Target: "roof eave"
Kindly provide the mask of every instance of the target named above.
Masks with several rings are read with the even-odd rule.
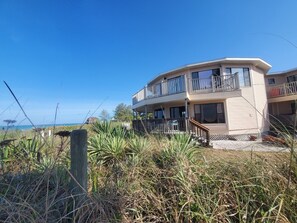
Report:
[[[148,85],[152,84],[152,83],[168,74],[175,72],[186,70],[190,68],[197,67],[202,67],[206,65],[210,65],[220,63],[239,62],[247,62],[251,63],[260,68],[266,73],[267,73],[272,66],[263,60],[259,58],[222,58],[220,59],[219,59],[208,61],[198,63],[188,64],[182,67],[177,68],[158,75],[150,81],[149,80]]]

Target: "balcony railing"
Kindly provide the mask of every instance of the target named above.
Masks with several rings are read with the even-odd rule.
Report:
[[[239,83],[238,76],[239,75],[235,74],[234,75],[214,76],[210,78],[199,78],[191,79],[190,93],[194,94],[196,93],[209,92],[218,92],[233,91],[239,89]]]
[[[279,97],[288,96],[292,95],[297,94],[297,81],[293,82],[287,83],[284,84],[271,87],[268,88],[268,90],[267,94],[268,98],[274,98]]]
[[[169,79],[157,84],[145,87],[133,96],[133,105],[143,100],[148,99],[169,95],[176,94],[188,91],[191,94],[196,94],[210,92],[220,92],[233,91],[239,89],[239,83],[238,74],[233,74],[235,75],[214,76],[210,78],[197,78],[193,79],[191,78],[187,80],[187,85],[186,85],[184,75],[176,78]]]
[[[147,99],[159,97],[169,95],[181,93],[186,91],[185,82],[184,76],[180,76],[175,78],[174,78],[162,81],[163,82],[154,85],[148,86],[144,88],[138,92],[133,96],[133,104],[136,104],[141,101]]]

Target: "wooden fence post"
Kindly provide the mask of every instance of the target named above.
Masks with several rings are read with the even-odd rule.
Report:
[[[71,146],[70,144],[71,150],[71,167],[70,171],[73,177],[71,180],[71,186],[74,191],[74,193],[81,194],[87,191],[87,179],[88,181],[87,172],[87,131],[83,129],[81,130],[76,130],[72,131],[71,136]]]

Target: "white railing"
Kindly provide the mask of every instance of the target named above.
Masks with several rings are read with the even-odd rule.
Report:
[[[142,89],[135,94],[133,95],[132,100],[133,105],[136,104],[141,101],[145,99],[145,88]]]
[[[220,92],[233,91],[239,89],[239,85],[238,74],[233,74],[235,75],[214,76],[210,78],[201,78],[189,79],[187,83],[188,83],[188,90],[190,94],[193,94],[209,92]],[[146,99],[153,98],[185,92],[187,90],[185,84],[184,75],[179,77],[165,80],[160,83],[146,87],[141,90],[134,95],[133,96],[133,105],[141,101]]]
[[[212,92],[218,92],[233,91],[239,89],[239,84],[238,75],[234,74],[236,75],[213,76],[209,78],[196,78],[192,79],[189,83],[190,87],[190,93]]]
[[[169,95],[181,93],[186,91],[185,84],[185,80],[184,76],[179,76],[179,77],[168,79],[161,82],[157,84],[145,87],[134,95],[132,99],[133,105],[136,104],[141,101],[146,99],[159,97]]]
[[[284,83],[284,84],[271,87],[268,88],[268,90],[267,94],[268,98],[272,98],[286,96],[297,94],[297,81],[293,82],[287,83]]]

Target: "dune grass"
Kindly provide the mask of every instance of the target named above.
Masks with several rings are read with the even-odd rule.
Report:
[[[139,136],[131,131],[127,131],[118,126],[113,126],[108,123],[98,123],[88,130],[89,140],[88,153],[89,159],[88,178],[89,190],[87,196],[77,201],[69,187],[69,138],[64,138],[65,142],[61,145],[62,138],[56,136],[54,146],[52,146],[50,137],[47,143],[37,135],[29,140],[19,138],[10,144],[1,147],[2,154],[1,159],[2,166],[0,178],[0,222],[297,222],[297,169],[296,148],[294,148],[292,162],[290,153],[273,153],[230,151],[221,151],[202,148],[196,145],[188,135],[179,135],[171,138],[148,136]]]

